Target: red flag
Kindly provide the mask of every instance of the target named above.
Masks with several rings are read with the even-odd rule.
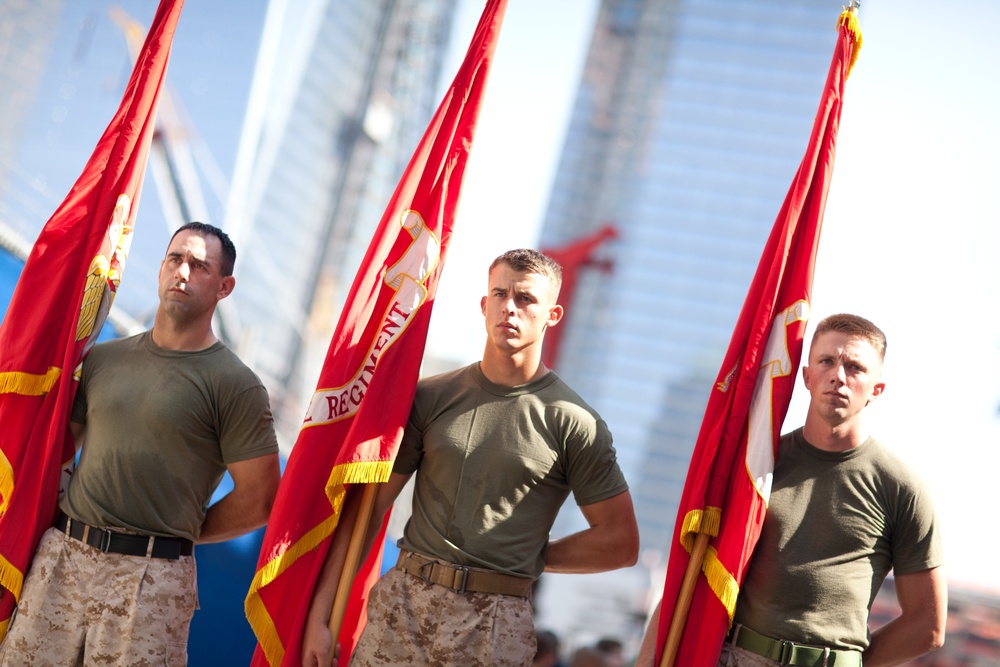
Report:
[[[259,642],[253,665],[300,664],[303,626],[316,581],[338,523],[348,485],[388,481],[415,390],[433,302],[451,235],[464,172],[507,0],[490,0],[483,13],[465,59],[416,150],[383,215],[349,293],[306,416],[287,465],[269,521],[253,581],[245,603],[246,614]],[[378,570],[381,552],[375,549],[357,577],[341,635],[341,664],[346,664],[363,622],[367,584]]]
[[[54,522],[61,475],[71,467],[76,450],[67,426],[76,389],[73,374],[100,331],[118,285],[128,253],[153,130],[156,109],[183,0],[162,0],[119,107],[69,194],[47,222],[31,250],[0,329],[0,584],[3,588],[0,604],[0,639],[4,635],[33,554],[43,532]]]
[[[775,452],[797,374],[808,312],[814,265],[832,170],[845,83],[860,46],[860,29],[853,11],[845,11],[838,22],[839,36],[807,151],[793,180],[763,252],[706,409],[679,506],[662,602],[656,659],[659,663],[696,532],[712,536],[694,592],[675,663],[687,667],[715,667],[732,618],[739,589],[763,522]]]

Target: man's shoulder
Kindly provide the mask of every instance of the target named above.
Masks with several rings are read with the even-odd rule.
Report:
[[[460,383],[467,382],[471,379],[471,374],[476,364],[471,365],[433,375],[420,378],[417,383],[417,392],[431,392]]]
[[[143,345],[143,340],[150,332],[146,331],[140,333],[122,337],[110,339],[96,343],[87,353],[84,359],[91,359],[95,360],[105,358],[113,358],[130,351],[141,350]]]
[[[908,486],[925,484],[922,479],[905,459],[898,453],[872,436],[864,445],[868,450],[868,460],[878,475],[884,479],[891,479],[900,484]]]

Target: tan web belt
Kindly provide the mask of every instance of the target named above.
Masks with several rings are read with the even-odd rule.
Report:
[[[527,578],[520,577],[463,566],[435,559],[402,549],[396,567],[410,574],[421,578],[424,582],[445,587],[460,593],[475,592],[498,594],[520,597],[527,597],[530,593],[533,581]]]
[[[862,667],[862,655],[860,651],[852,650],[836,650],[825,647],[811,646],[772,638],[758,633],[740,624],[735,624],[729,639],[733,645],[775,661],[782,665],[805,667]]]

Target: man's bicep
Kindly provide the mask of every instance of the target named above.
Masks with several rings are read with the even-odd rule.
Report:
[[[247,490],[256,489],[263,493],[269,493],[273,496],[280,480],[280,467],[279,456],[276,452],[227,464],[227,469],[233,481],[234,488]]]
[[[897,598],[903,615],[921,615],[942,632],[946,623],[947,613],[947,582],[942,568],[939,567],[907,574],[899,574],[894,577]]]

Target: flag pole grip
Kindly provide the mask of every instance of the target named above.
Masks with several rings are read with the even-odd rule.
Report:
[[[362,554],[366,540],[366,536],[376,500],[378,484],[369,483],[364,485],[363,493],[360,507],[352,529],[351,536],[342,572],[339,581],[328,625],[332,639],[332,646],[336,646],[340,633],[354,581],[359,568]],[[327,664],[332,664],[332,654]]]
[[[708,545],[710,537],[709,533],[697,533],[671,619],[670,625],[661,656],[659,667],[673,667],[680,644],[696,584],[700,575],[704,558]]]

